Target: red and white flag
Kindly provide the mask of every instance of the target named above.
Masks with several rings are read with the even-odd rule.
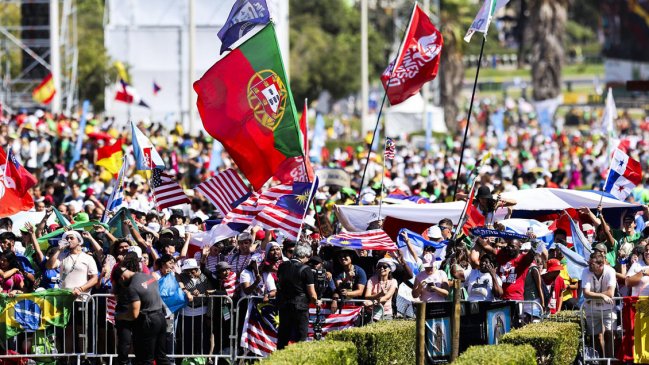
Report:
[[[240,204],[251,195],[250,189],[247,187],[239,175],[232,169],[227,169],[208,180],[198,185],[195,189],[201,192],[212,204],[218,208],[222,215],[226,215],[234,208]]]
[[[413,11],[407,32],[395,62],[391,63],[380,77],[390,102],[393,105],[399,104],[418,92],[424,84],[437,76],[438,69],[443,43],[442,35],[436,28],[423,10],[416,4]]]
[[[322,307],[320,314],[322,323],[322,334],[325,335],[330,332],[353,327],[362,312],[364,307],[360,306],[355,306],[347,304],[342,306],[343,307],[333,313],[331,313],[330,304]],[[309,324],[308,337],[314,337],[313,327],[316,317],[316,309],[314,305],[310,305],[309,312]]]
[[[611,161],[610,169],[605,183],[604,190],[620,200],[626,200],[626,199],[634,188],[642,182],[642,165],[637,161],[632,158],[619,148],[614,151]]]
[[[108,322],[114,325],[115,323],[115,316],[116,300],[114,296],[108,296],[110,297],[106,297],[106,310],[107,322]]]
[[[156,205],[159,210],[170,207],[186,203],[190,203],[190,201],[179,184],[174,178],[173,176],[166,173],[159,169],[154,168],[151,182],[154,196],[155,196]]]
[[[230,211],[226,216],[223,223],[234,223],[250,225],[258,214],[266,207],[276,202],[281,196],[292,193],[292,185],[279,185],[263,191],[261,194],[255,192],[245,201]]]
[[[345,232],[335,235],[333,235],[321,241],[322,244],[329,244],[335,246],[353,249],[372,250],[381,250],[394,251],[398,249],[396,245],[388,235],[381,229],[378,229],[361,232]]]

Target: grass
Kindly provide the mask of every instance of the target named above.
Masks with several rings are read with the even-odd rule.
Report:
[[[497,82],[512,81],[514,77],[519,77],[523,80],[531,80],[531,71],[529,67],[526,67],[522,69],[500,69],[484,68],[484,67],[480,69],[479,81],[486,81]],[[578,77],[594,77],[598,76],[602,78],[604,74],[604,64],[573,64],[571,65],[565,65],[562,70],[562,75],[564,79]],[[475,77],[475,68],[469,68],[465,70],[465,79],[473,81]]]

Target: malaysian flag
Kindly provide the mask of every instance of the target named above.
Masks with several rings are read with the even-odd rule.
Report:
[[[173,176],[166,173],[160,169],[154,168],[151,182],[154,196],[155,196],[156,205],[159,210],[170,207],[190,202],[190,201],[179,184],[174,180]]]
[[[394,141],[390,138],[386,138],[385,146],[384,157],[387,160],[393,160],[395,157],[396,146]]]
[[[362,306],[357,306],[346,304],[333,313],[331,311],[329,303],[321,308],[320,314],[322,323],[322,335],[326,335],[329,332],[353,327],[359,317],[363,311],[364,307]],[[308,337],[314,337],[313,327],[316,317],[316,309],[314,305],[311,305],[309,309],[309,328]]]
[[[114,211],[121,206],[123,201],[124,195],[124,181],[125,175],[129,167],[126,158],[123,158],[123,162],[116,181],[113,186],[113,190],[106,204],[106,208],[104,211],[102,219],[102,223],[107,223],[109,220],[109,213]]]
[[[317,177],[314,183],[294,182],[291,193],[281,196],[276,203],[268,205],[257,215],[253,223],[267,229],[279,229],[283,231],[288,239],[294,240],[298,239],[304,217],[314,193],[317,189],[318,182]]]
[[[195,189],[199,191],[225,216],[234,208],[250,197],[251,193],[239,175],[232,169],[227,169],[208,180],[198,185]]]
[[[276,350],[277,346],[277,342],[278,324],[277,320],[278,316],[278,310],[274,303],[264,303],[260,298],[252,298],[249,302],[246,316],[242,332],[241,347],[259,356],[266,356]]]
[[[329,244],[335,246],[353,249],[372,250],[381,250],[394,251],[398,249],[396,245],[388,235],[381,229],[377,229],[361,232],[345,232],[331,236],[321,241],[322,244]]]
[[[224,219],[225,223],[232,224],[230,223],[245,225],[246,227],[252,223],[255,218],[265,207],[274,203],[282,196],[286,194],[291,194],[293,190],[292,186],[288,185],[279,185],[266,190],[260,194],[255,192],[245,201],[234,208],[228,213]]]

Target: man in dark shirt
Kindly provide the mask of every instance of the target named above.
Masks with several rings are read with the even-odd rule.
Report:
[[[121,265],[120,270],[119,284],[122,290],[122,295],[118,296],[118,300],[122,299],[127,306],[126,312],[119,313],[116,317],[120,320],[133,321],[133,334],[132,338],[134,352],[136,359],[135,364],[153,364],[154,358],[157,365],[166,365],[171,363],[167,357],[166,346],[166,321],[157,281],[153,276],[139,272],[132,272],[139,269],[139,266],[134,267]]]
[[[293,258],[289,261],[284,262],[279,266],[278,273],[277,293],[279,310],[278,349],[282,349],[291,341],[297,342],[306,340],[308,335],[308,317],[309,303],[313,301],[319,308],[320,302],[315,291],[313,273],[309,266],[305,265],[312,253],[311,247],[307,245],[299,244],[295,249]]]

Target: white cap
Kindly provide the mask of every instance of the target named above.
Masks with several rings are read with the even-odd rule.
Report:
[[[441,230],[439,226],[433,226],[428,229],[428,237],[431,239],[441,239],[443,238]]]
[[[142,250],[140,247],[136,246],[131,246],[128,248],[128,252],[135,252],[138,258],[141,259],[142,257]]]
[[[198,264],[196,260],[197,259],[190,258],[185,260],[184,261],[182,267],[182,271],[199,268]]]

